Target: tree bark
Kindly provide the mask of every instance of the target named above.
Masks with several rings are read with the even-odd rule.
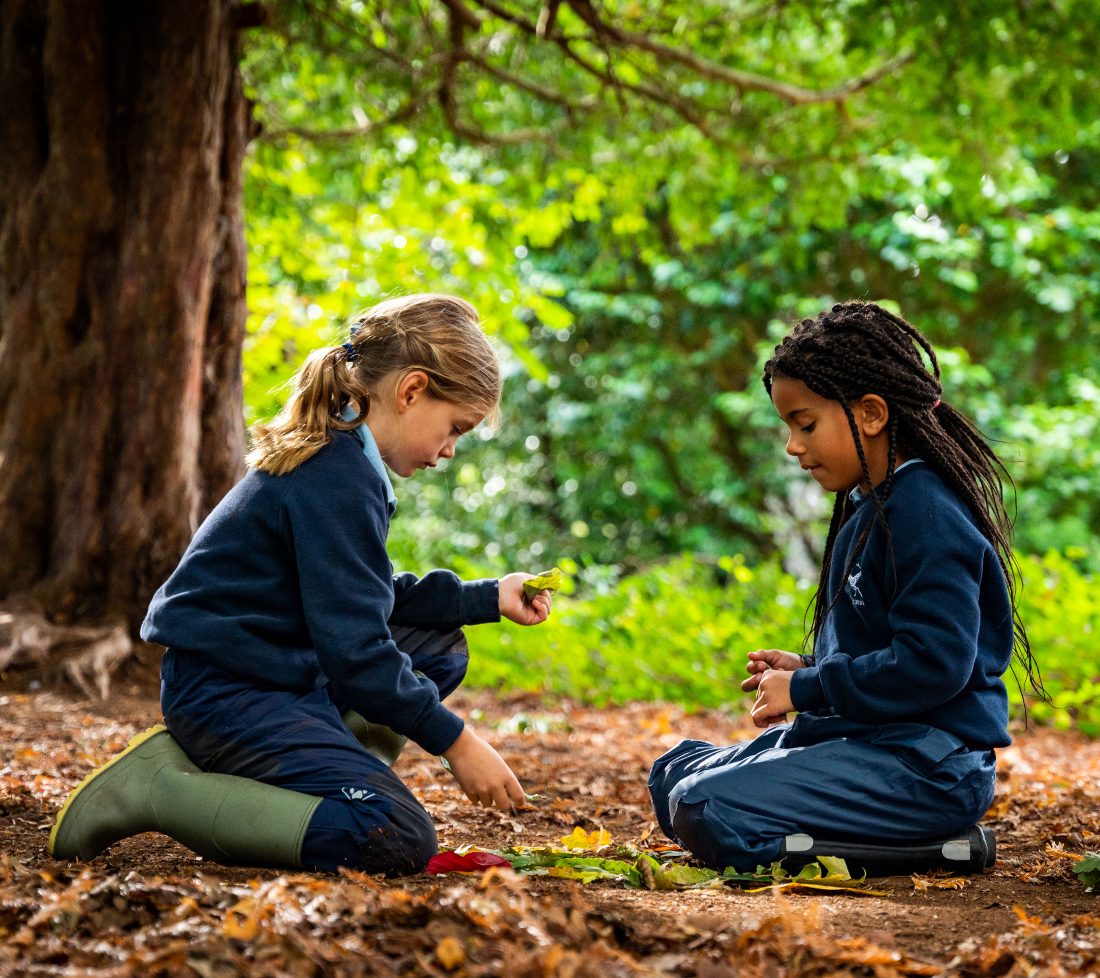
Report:
[[[137,628],[153,590],[168,576],[202,518],[244,470],[241,359],[245,313],[245,256],[241,208],[241,163],[248,136],[248,113],[238,69],[236,31],[241,9],[227,0],[0,0],[0,234],[0,599],[11,612],[41,614],[49,624]]]

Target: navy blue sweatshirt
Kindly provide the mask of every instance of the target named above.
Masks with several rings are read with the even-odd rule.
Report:
[[[388,623],[449,629],[499,619],[497,580],[463,582],[448,571],[432,571],[419,580],[412,574],[393,575],[385,544],[390,522],[389,484],[384,473],[364,455],[364,436],[358,432],[335,432],[332,442],[292,472],[279,477],[251,469],[204,521],[172,575],[154,596],[140,634],[145,640],[207,656],[216,666],[264,685],[309,690],[331,680],[342,700],[369,720],[385,724],[437,755],[449,748],[461,733],[463,721],[440,703],[435,684],[413,673],[409,659],[392,641]]]
[[[856,541],[875,516],[870,498],[860,498],[851,517],[838,534],[831,563],[826,602],[842,588],[842,593],[826,620],[814,648],[815,665],[793,673],[790,694],[795,709],[875,724],[897,721],[919,722],[951,733],[975,750],[1009,745],[1007,693],[1001,677],[1010,664],[1013,647],[1013,617],[1004,577],[994,548],[978,529],[968,509],[929,466],[918,459],[898,471],[884,507],[892,538],[893,559],[881,523],[874,525],[861,555],[844,578]]]

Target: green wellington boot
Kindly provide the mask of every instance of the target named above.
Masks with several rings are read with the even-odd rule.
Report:
[[[343,722],[366,750],[391,768],[407,744],[407,738],[397,733],[387,726],[368,721],[357,712],[348,710],[342,717]]]
[[[125,750],[84,779],[64,803],[49,837],[49,854],[55,858],[89,860],[120,839],[148,831],[162,831],[204,857],[221,863],[292,868],[301,867],[301,846],[308,824],[321,799],[245,778],[202,772],[188,757],[163,725],[157,725],[132,738]]]

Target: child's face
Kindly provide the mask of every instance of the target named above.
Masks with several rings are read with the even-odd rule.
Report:
[[[848,420],[840,403],[816,394],[804,382],[776,373],[772,383],[772,401],[779,415],[788,426],[789,434],[786,448],[824,489],[834,492],[847,491],[860,484],[866,489],[862,468]],[[879,397],[861,399],[850,403],[861,436],[873,477],[877,476],[879,448],[877,436],[881,433],[886,420],[869,416],[867,401],[871,399],[881,404]],[[871,415],[878,405],[871,405]],[[873,438],[874,444],[869,443],[868,434]],[[885,461],[881,467],[885,476]]]
[[[383,461],[399,477],[409,477],[421,468],[434,468],[440,460],[454,457],[457,439],[478,425],[485,416],[479,409],[438,399],[430,395],[425,388],[414,381],[402,384],[397,391],[397,402],[394,412],[387,417],[368,415]]]

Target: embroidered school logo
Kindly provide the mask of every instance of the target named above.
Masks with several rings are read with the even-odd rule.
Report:
[[[862,574],[862,570],[860,565],[856,565],[853,573],[848,575],[847,584],[845,589],[854,607],[861,607],[865,604],[859,584]]]
[[[363,801],[375,797],[375,793],[359,788],[344,787],[340,789],[344,796],[350,800],[357,801]]]

